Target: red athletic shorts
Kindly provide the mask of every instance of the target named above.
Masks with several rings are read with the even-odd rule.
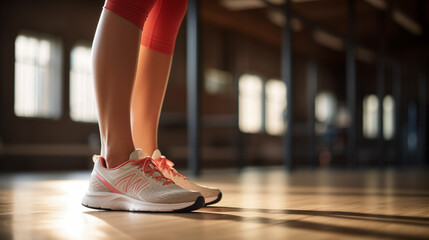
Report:
[[[104,7],[105,8],[117,14],[133,23],[142,29],[142,35],[141,44],[147,47],[166,54],[172,55],[174,51],[174,47],[178,31],[183,18],[186,12],[187,6],[187,0],[106,0]]]

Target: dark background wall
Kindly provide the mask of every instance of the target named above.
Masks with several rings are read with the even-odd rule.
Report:
[[[91,43],[103,4],[101,0],[50,1],[46,0],[36,1],[17,0],[0,3],[0,115],[0,170],[5,171],[75,169],[87,168],[91,164],[90,155],[98,152],[98,124],[73,122],[69,113],[69,88],[70,52],[74,45],[82,41]],[[201,88],[202,122],[202,158],[204,167],[229,167],[235,165],[240,152],[238,146],[242,145],[246,165],[277,165],[281,163],[283,140],[281,136],[270,136],[264,133],[254,134],[242,134],[237,129],[237,83],[240,76],[247,73],[259,75],[264,81],[272,78],[281,79],[281,29],[267,20],[261,9],[238,11],[229,11],[214,0],[203,0],[201,4],[201,41],[202,71],[213,68],[230,73],[233,78],[229,93],[211,94]],[[21,31],[30,31],[53,36],[61,40],[63,51],[62,96],[62,114],[59,120],[17,117],[14,113],[14,40]],[[307,68],[310,60],[317,64],[318,91],[328,90],[334,93],[340,103],[346,103],[345,51],[332,50],[316,43],[310,34],[315,26],[304,23],[299,31],[295,31],[293,36],[294,108],[296,159],[298,165],[308,165],[312,157],[318,158],[320,144],[316,144],[315,156],[308,156],[308,144],[312,139],[308,130],[311,117],[308,112],[310,103],[307,97]],[[160,126],[160,148],[173,159],[179,167],[185,166],[187,156],[186,111],[186,27],[184,23],[178,36],[174,59]],[[427,30],[422,37],[414,37],[390,20],[386,22],[386,55],[390,58],[386,65],[386,94],[393,94],[393,71],[396,61],[401,65],[402,96],[401,123],[406,128],[407,104],[418,100],[418,78],[422,72],[427,73]],[[357,60],[357,107],[358,139],[360,155],[360,166],[373,165],[377,158],[376,140],[365,139],[362,134],[362,100],[366,94],[376,94],[376,61],[368,63]],[[321,3],[293,4],[293,9],[308,18],[316,25],[326,26],[343,37],[347,33],[345,1],[324,1],[323,9],[314,5]],[[364,1],[357,1],[357,42],[377,53],[379,44],[377,22],[379,12]],[[337,149],[331,162],[333,166],[345,166],[345,129],[339,129],[333,144]],[[427,15],[422,17],[417,7],[428,8],[426,3],[420,5],[421,0],[406,4],[394,0],[393,4],[421,20],[426,31],[428,22]],[[386,142],[386,151],[390,164],[395,164],[395,139]],[[416,156],[407,156],[410,160]]]

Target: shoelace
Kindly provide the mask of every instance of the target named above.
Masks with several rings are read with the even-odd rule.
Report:
[[[157,167],[157,165],[153,160],[152,158],[148,157],[147,157],[144,159],[138,160],[130,164],[134,165],[138,165],[138,169],[143,169],[141,170],[145,173],[148,173],[148,176],[151,177],[157,181],[159,181],[162,179],[164,179],[163,185],[165,185],[169,183],[174,183],[174,181],[166,177],[161,173]],[[154,173],[157,172],[161,175],[159,176],[152,176],[153,172]],[[152,163],[154,167],[152,168],[151,168],[148,166]]]
[[[184,176],[179,173],[173,168],[174,164],[172,161],[168,160],[165,156],[161,156],[161,158],[154,160],[157,164],[159,168],[159,169],[164,170],[165,168],[168,172],[174,176],[178,176],[181,177],[185,180],[187,180],[187,177]]]

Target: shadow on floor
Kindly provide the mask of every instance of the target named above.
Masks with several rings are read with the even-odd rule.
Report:
[[[372,214],[355,212],[333,211],[307,210],[278,209],[267,209],[245,208],[225,207],[211,206],[204,208],[204,211],[213,212],[217,212],[221,213],[226,212],[255,212],[271,214],[294,214],[298,215],[319,216],[328,217],[345,218],[359,220],[363,220],[383,222],[403,224],[408,224],[425,226],[429,226],[429,217],[400,216],[396,215]]]
[[[390,233],[390,232],[366,229],[367,224],[359,224],[362,228],[358,227],[340,226],[326,223],[310,221],[305,221],[305,219],[293,220],[286,220],[278,219],[280,215],[298,215],[328,217],[343,219],[366,221],[385,222],[395,224],[401,224],[423,226],[429,226],[429,218],[423,217],[400,216],[392,215],[372,214],[338,211],[326,211],[304,210],[282,209],[262,209],[246,208],[224,207],[206,207],[197,212],[185,213],[162,213],[162,215],[196,220],[215,221],[221,220],[225,221],[244,222],[264,224],[268,227],[271,226],[280,226],[297,229],[335,234],[341,234],[347,236],[375,237],[393,239],[428,239],[428,236],[420,236],[404,233]],[[98,218],[113,226],[113,222],[109,223],[109,214],[111,217],[111,212],[107,211],[92,211],[84,213]],[[268,216],[261,217],[259,216],[246,216],[246,213],[259,213],[268,214]],[[159,215],[159,213],[135,213],[123,212],[131,216],[135,214],[154,215]],[[127,229],[117,229],[123,232],[127,232]],[[272,214],[275,218],[268,217]]]
[[[393,197],[404,197],[425,198],[429,198],[429,194],[425,193],[399,193],[373,192],[369,192],[371,193],[365,192],[338,192],[330,191],[332,192],[320,191],[322,192],[314,191],[309,192],[303,191],[291,191],[286,193],[293,195],[317,195],[338,196],[373,196],[388,197],[386,196]]]

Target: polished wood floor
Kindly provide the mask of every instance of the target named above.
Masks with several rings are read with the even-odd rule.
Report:
[[[89,172],[45,174],[3,174],[0,178],[0,239],[180,239],[352,239],[429,239],[429,170],[363,170],[355,171],[322,169],[314,170],[298,170],[288,174],[280,168],[249,168],[238,174],[232,170],[215,170],[207,171],[196,181],[209,185],[220,187],[224,193],[224,199],[215,206],[204,208],[193,213],[173,214],[158,214],[119,212],[91,210],[80,205],[80,199],[86,188]]]

